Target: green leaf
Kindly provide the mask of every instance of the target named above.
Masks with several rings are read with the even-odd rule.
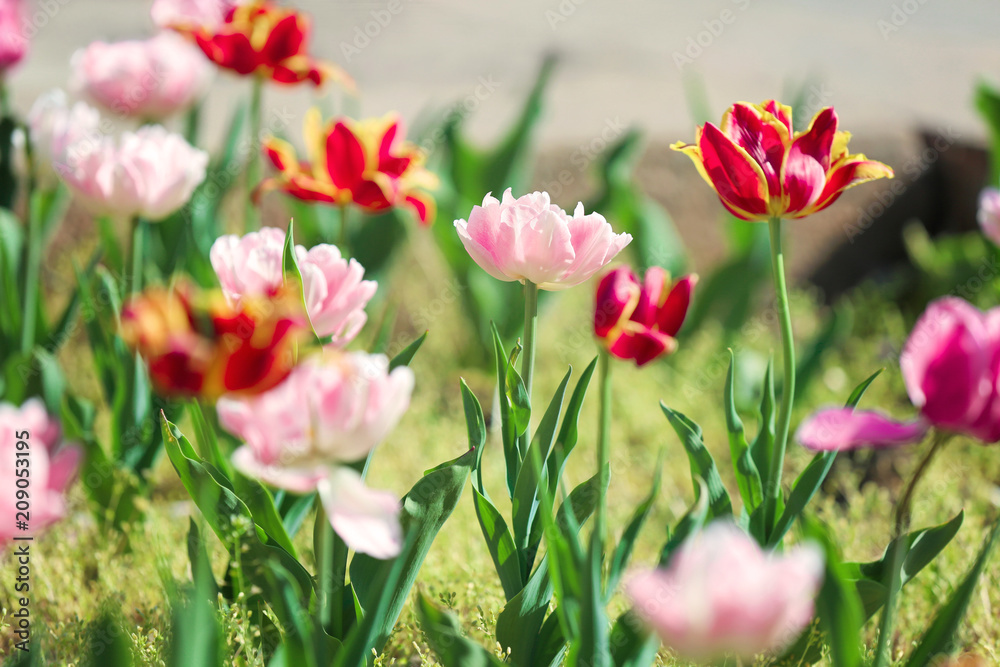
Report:
[[[521,463],[521,455],[517,448],[517,435],[507,391],[507,357],[495,325],[492,325],[492,332],[496,367],[498,382],[498,392],[500,427],[506,470],[506,477],[509,497],[513,498],[517,478]]]
[[[526,558],[533,523],[539,510],[540,492],[539,486],[548,484],[544,478],[545,468],[536,471],[535,466],[529,463],[522,466],[519,472],[512,501],[513,533],[519,556],[521,556],[522,576],[526,579],[532,565]],[[572,372],[571,367],[563,378],[537,428],[528,450],[525,455],[527,462],[544,461],[548,456],[554,440],[568,383]],[[551,512],[552,507],[542,507],[541,512]]]
[[[613,553],[606,586],[606,593],[609,597],[617,588],[621,577],[630,559],[634,544],[642,527],[650,513],[654,502],[660,490],[665,451],[661,449],[657,462],[652,485],[649,493],[643,501],[638,505],[624,531]]]
[[[530,400],[524,382],[515,368],[515,361],[521,350],[520,345],[515,345],[511,352],[506,369],[507,376],[506,380],[507,396],[510,407],[510,413],[513,423],[515,435],[519,440],[529,427],[531,412]],[[520,451],[522,462],[526,455],[526,451]]]
[[[761,478],[750,452],[745,436],[744,427],[736,409],[733,390],[735,379],[735,356],[730,348],[730,363],[724,390],[724,403],[732,463],[744,507],[749,514],[763,503],[763,494]]]
[[[938,555],[953,540],[964,520],[964,510],[947,522],[933,527],[916,530],[890,542],[881,558],[875,561],[851,565],[865,608],[866,618],[870,618],[884,603],[887,593],[884,583],[895,550],[900,541],[905,541],[906,552],[900,577],[900,588],[909,582]]]
[[[877,377],[883,372],[884,368],[883,368],[876,371],[854,389],[846,402],[846,407],[856,407],[867,390]]]
[[[271,586],[269,563],[278,563],[293,576],[302,592],[312,591],[312,578],[306,570],[259,525],[255,523],[250,509],[226,484],[221,474],[211,466],[200,460],[189,442],[171,422],[161,413],[163,437],[168,456],[189,495],[201,511],[208,524],[231,552],[238,555],[243,578],[262,591],[265,600],[283,594]],[[280,619],[287,626],[291,619]]]
[[[758,421],[760,425],[757,435],[750,447],[752,457],[760,476],[761,480],[767,480],[772,478],[770,466],[774,446],[775,432],[775,395],[773,377],[773,357],[768,362],[763,383],[763,388]]]
[[[85,650],[85,655],[94,656],[100,656],[100,666],[105,667],[130,667],[134,664],[127,632],[116,614],[107,611],[98,619],[90,624],[88,645]],[[190,663],[195,666],[200,663]]]
[[[771,533],[767,543],[768,548],[774,548],[779,545],[794,522],[801,514],[819,489],[826,478],[835,460],[837,452],[819,452],[795,481],[786,504]]]
[[[701,427],[682,414],[669,408],[661,401],[660,406],[678,436],[688,455],[695,492],[699,494],[701,487],[696,480],[703,479],[709,495],[709,519],[732,515],[732,507],[730,498],[723,484],[712,455],[704,445]]]
[[[709,494],[704,480],[698,477],[697,482],[699,490],[696,494],[696,502],[681,519],[670,534],[667,541],[661,551],[658,566],[663,567],[668,565],[675,551],[691,536],[701,530],[709,518]]]
[[[474,499],[477,516],[497,573],[504,591],[506,600],[510,600],[522,590],[523,584],[518,553],[512,536],[502,516],[492,503],[473,486]]]
[[[579,436],[578,423],[580,414],[589,384],[597,365],[597,357],[595,357],[584,371],[577,382],[563,417],[561,426],[553,447],[546,460],[548,491],[554,497],[565,466],[565,462],[576,446]]]
[[[645,622],[639,618],[630,610],[620,615],[611,629],[610,640],[611,654],[615,667],[647,667],[653,663],[660,645],[660,640],[650,632]]]
[[[282,257],[282,274],[286,282],[289,276],[294,279],[298,287],[298,291],[303,310],[310,322],[310,327],[318,341],[320,337],[315,332],[308,314],[308,305],[306,301],[305,287],[295,250],[294,235],[294,219],[290,219],[289,223],[287,227]]]
[[[589,519],[596,509],[599,496],[598,490],[601,479],[600,474],[596,474],[575,487],[557,509],[555,514],[557,527],[567,539],[572,539],[577,536],[581,527]],[[527,561],[533,563],[542,538],[543,529],[540,521],[535,521],[532,526],[532,533],[529,540]],[[606,463],[604,468],[605,472],[604,480],[610,480],[610,465]]]
[[[437,534],[456,506],[475,461],[476,452],[470,450],[446,467],[437,469],[423,477],[403,498],[400,519],[405,535],[413,533],[415,537],[408,541],[402,553],[392,561],[381,561],[362,554],[356,554],[350,566],[351,579],[367,618],[371,615],[379,596],[391,580],[392,569],[397,562],[401,566],[400,574],[395,586],[388,592],[389,598],[385,614],[378,618],[373,632],[375,650],[381,650],[402,610],[421,565]]]
[[[282,643],[284,656],[290,665],[305,667],[317,667],[316,652],[314,648],[313,632],[308,612],[300,603],[304,597],[295,580],[288,572],[278,565],[270,563],[269,577],[272,590],[280,591],[280,596],[266,600],[268,604],[273,610],[278,618],[291,620],[291,625],[285,625]]]
[[[477,476],[478,492],[485,498],[489,499],[483,483],[481,462],[487,435],[484,416],[480,403],[464,380],[460,378],[460,386],[463,399],[463,405],[468,434],[469,448],[476,451],[475,469]]]
[[[583,570],[580,574],[581,595],[578,600],[580,617],[579,634],[571,637],[566,663],[567,667],[612,667],[613,663],[611,655],[608,619],[605,608],[605,597],[602,582],[602,570],[603,560],[602,537],[595,531],[592,535]],[[568,600],[562,599],[561,603],[566,604]]]
[[[428,334],[427,330],[424,333],[412,342],[391,360],[389,366],[390,371],[401,366],[408,366],[422,345]]]
[[[191,563],[194,588],[172,605],[172,620],[167,663],[169,667],[217,667],[223,664],[221,631],[216,609],[218,589],[210,567],[210,561],[205,548],[203,539],[193,519],[189,519],[188,550]]]
[[[956,649],[955,636],[965,616],[974,591],[988,560],[1000,537],[1000,518],[997,518],[986,540],[972,567],[944,605],[940,609],[907,663],[908,667],[922,667],[930,663],[932,657],[938,654],[951,653]]]
[[[422,594],[417,594],[417,613],[420,625],[431,647],[444,665],[452,665],[466,667],[502,667],[503,663],[484,648],[462,635],[460,623],[452,615],[442,611],[435,606]]]
[[[548,569],[547,555],[542,560],[521,591],[508,601],[498,616],[495,629],[497,642],[505,649],[510,649],[510,663],[519,667],[535,667],[535,653],[538,648],[538,640],[553,592],[553,588]]]
[[[990,179],[993,188],[1000,185],[1000,93],[986,82],[981,81],[976,85],[975,98],[975,106],[986,123],[989,133],[991,142],[990,153],[992,161]]]

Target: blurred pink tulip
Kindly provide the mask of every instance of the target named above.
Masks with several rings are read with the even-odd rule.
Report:
[[[900,367],[910,400],[920,410],[921,420],[913,422],[898,422],[878,413],[845,410],[840,408],[821,410],[802,423],[796,437],[805,447],[816,450],[845,450],[868,446],[887,447],[921,441],[929,426],[972,436],[986,443],[1000,442],[1000,396],[997,391],[1000,380],[1000,306],[984,313],[958,297],[944,297],[931,303],[911,331],[900,358]]]
[[[214,70],[197,48],[175,33],[163,32],[152,38],[141,41],[136,40],[113,43],[95,42],[75,53],[72,59],[74,89],[89,100],[117,115],[145,120],[159,120],[190,107],[203,93]]]
[[[191,146],[180,135],[169,132],[161,126],[143,126],[135,132],[125,132],[118,141],[106,135],[95,141],[87,140],[86,145],[71,144],[66,149],[66,170],[59,170],[62,178],[93,213],[129,219],[138,215],[154,221],[163,219],[184,205],[190,198],[194,190],[205,178],[208,154]]]
[[[0,0],[0,75],[4,72],[22,60],[27,51],[28,41],[25,35],[25,23],[27,16],[25,0]]]
[[[308,315],[317,334],[322,337],[332,336],[331,344],[341,347],[353,340],[368,319],[364,308],[377,289],[377,282],[363,280],[364,268],[356,260],[343,258],[338,247],[321,243],[307,251],[303,246],[296,246],[295,251],[302,277]],[[233,235],[221,237],[214,242],[210,252],[211,261],[226,295],[233,302],[237,302],[241,296],[272,293],[282,284],[282,258],[285,241],[285,232],[275,228],[264,228],[241,237]]]
[[[58,423],[49,417],[41,401],[36,398],[27,400],[20,408],[8,403],[0,403],[0,485],[5,491],[0,497],[0,547],[11,543],[14,537],[35,535],[42,529],[65,517],[67,510],[65,498],[66,492],[77,470],[82,455],[78,447],[61,445],[61,431]],[[27,517],[28,530],[19,530],[16,523],[25,518],[19,514],[17,491],[20,487],[26,489],[28,509],[22,510]],[[22,452],[29,452],[27,457],[18,456]]]
[[[240,3],[235,0],[154,0],[151,12],[154,23],[161,28],[169,28],[177,26],[199,27],[197,26],[214,27],[222,25],[229,10]]]
[[[88,141],[95,145],[102,140],[100,131],[101,119],[98,111],[83,102],[77,102],[69,107],[64,90],[54,89],[38,97],[27,114],[27,124],[30,134],[37,176],[44,185],[49,185],[55,178],[57,172],[66,173],[76,161],[78,151],[89,152]],[[68,149],[70,145],[78,147],[72,154]]]
[[[398,518],[400,503],[391,493],[367,489],[357,472],[343,465],[362,459],[388,435],[408,408],[414,382],[412,370],[402,366],[389,373],[387,357],[362,353],[326,352],[324,357],[315,357],[302,362],[282,384],[261,395],[245,399],[221,398],[216,406],[221,426],[246,442],[233,454],[233,463],[243,474],[296,493],[318,492],[332,526],[350,548],[378,558],[394,557],[401,548],[402,536]]]
[[[814,611],[814,599],[823,580],[824,565],[821,551],[812,544],[797,546],[781,554],[765,554],[755,541],[731,523],[719,521],[688,539],[674,555],[667,568],[635,574],[626,584],[626,592],[639,616],[649,623],[666,644],[685,657],[697,661],[707,661],[731,652],[748,659],[757,654],[781,648],[796,637],[811,621]]]
[[[986,188],[981,192],[979,200],[978,222],[982,232],[986,237],[996,245],[1000,245],[1000,190],[993,188]]]
[[[508,187],[500,202],[488,194],[481,205],[473,208],[468,220],[456,220],[454,224],[466,249],[477,264],[493,277],[503,281],[530,281],[545,290],[561,290],[584,282],[612,260],[633,239],[628,233],[616,234],[604,217],[596,213],[585,215],[582,203],[578,205],[572,216],[551,203],[547,192],[535,192],[515,199]]]

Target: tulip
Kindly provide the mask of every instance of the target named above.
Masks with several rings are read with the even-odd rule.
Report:
[[[64,518],[67,512],[66,494],[79,465],[82,451],[76,446],[62,444],[60,425],[48,415],[42,402],[36,398],[31,398],[20,407],[0,402],[0,485],[5,491],[0,498],[0,545],[8,545],[16,537],[34,536],[42,529]],[[26,489],[25,498],[19,498],[17,491]],[[18,521],[25,521],[27,528],[18,528]]]
[[[26,118],[39,179],[47,183],[55,179],[57,173],[62,174],[71,172],[76,165],[82,148],[101,141],[101,119],[98,111],[81,101],[68,106],[65,91],[54,89],[37,98],[28,113]],[[72,152],[68,150],[70,146],[79,147]]]
[[[670,147],[690,156],[702,176],[716,192],[725,208],[738,218],[749,221],[765,221],[775,218],[802,218],[828,207],[849,187],[872,180],[893,176],[892,169],[879,162],[869,160],[862,154],[848,154],[849,132],[837,131],[838,119],[833,107],[824,108],[815,115],[806,131],[795,133],[792,129],[791,108],[770,99],[759,106],[739,102],[726,111],[719,126],[709,123],[697,129],[695,144],[675,143]]]
[[[910,400],[920,411],[919,421],[896,422],[882,414],[863,411],[852,412],[838,408],[821,410],[805,421],[800,427],[796,438],[806,447],[816,450],[844,450],[867,446],[888,447],[921,441],[931,425],[942,431],[962,433],[988,443],[1000,441],[1000,397],[997,385],[1000,378],[1000,306],[984,313],[958,297],[946,297],[932,302],[913,328],[900,357],[900,367]]]
[[[175,33],[165,32],[144,41],[133,40],[114,43],[96,42],[75,53],[72,59],[74,89],[89,100],[118,115],[146,120],[159,120],[191,106],[203,93],[211,75],[210,67],[197,49]]]
[[[413,372],[405,366],[390,371],[386,356],[357,353],[326,352],[324,356],[309,359],[295,369],[284,384],[253,398],[224,398],[216,405],[221,426],[246,442],[233,453],[233,465],[243,474],[296,493],[317,492],[331,525],[349,548],[383,559],[398,555],[403,541],[398,516],[401,503],[390,493],[367,489],[360,475],[346,465],[364,458],[390,433],[407,409],[414,382]]]
[[[109,215],[129,219],[140,216],[151,221],[161,220],[183,206],[190,198],[194,190],[205,178],[208,154],[189,145],[180,135],[169,132],[161,126],[145,126],[134,132],[125,132],[117,142],[112,137],[102,136],[96,142],[86,139],[67,147],[62,161],[67,169],[60,169],[60,175],[86,206],[98,215]]]
[[[720,520],[689,539],[677,550],[666,568],[634,575],[626,584],[626,593],[633,603],[635,612],[657,632],[666,644],[685,657],[697,661],[706,661],[733,653],[747,660],[757,654],[782,648],[797,636],[813,619],[815,597],[823,580],[824,568],[822,552],[813,544],[800,545],[780,554],[765,554],[754,540],[730,523]]]
[[[686,275],[671,286],[669,274],[660,267],[652,267],[647,270],[644,281],[641,285],[631,270],[625,267],[620,267],[607,273],[597,287],[594,326],[595,335],[613,356],[626,360],[634,360],[637,366],[642,366],[660,356],[674,352],[677,346],[676,335],[683,324],[698,277],[694,275]]]
[[[572,216],[550,202],[548,192],[535,192],[515,199],[508,188],[500,201],[487,194],[482,205],[474,207],[468,220],[456,220],[454,224],[462,242],[474,261],[490,275],[502,281],[528,281],[545,290],[561,290],[582,283],[610,262],[632,239],[630,233],[615,234],[610,224],[597,212],[585,216],[582,203],[578,204]]]
[[[980,195],[979,202],[979,208],[977,217],[980,228],[984,235],[996,245],[1000,245],[1000,190],[993,188],[985,188]]]
[[[262,183],[259,192],[277,188],[298,199],[343,205],[351,203],[371,213],[378,213],[401,205],[413,210],[422,224],[429,224],[435,216],[435,201],[423,190],[437,187],[437,178],[424,168],[424,155],[418,147],[404,140],[405,130],[396,114],[359,121],[344,117],[335,118],[323,126],[319,109],[311,109],[306,116],[304,133],[309,161],[300,162],[293,147],[285,141],[270,139],[265,145],[265,153],[278,172],[277,176]]]
[[[308,53],[310,21],[307,15],[293,9],[278,6],[269,0],[254,0],[243,3],[210,3],[206,1],[197,3],[187,2],[178,7],[154,8],[154,17],[193,40],[208,58],[219,67],[234,71],[241,75],[252,75],[284,84],[293,84],[310,81],[318,87],[331,78],[353,88],[353,82],[347,74],[332,64],[314,59]],[[216,18],[220,4],[225,13],[221,23]],[[201,24],[193,23],[202,15],[207,22]]]
[[[337,246],[321,244],[307,250],[301,245],[294,247],[302,278],[307,312],[315,332],[319,337],[331,337],[331,343],[341,348],[353,340],[368,319],[364,308],[377,289],[377,282],[363,280],[364,268],[356,260],[343,258]],[[234,235],[221,237],[214,242],[210,252],[211,261],[227,298],[236,306],[244,295],[264,295],[274,293],[283,284],[282,263],[286,232],[275,228],[265,228],[239,237]]]
[[[0,75],[21,61],[27,52],[28,42],[24,32],[24,24],[27,19],[26,4],[24,0],[0,0]]]
[[[253,395],[269,390],[286,379],[294,366],[296,344],[305,340],[307,323],[301,309],[297,286],[288,285],[270,296],[244,297],[236,308],[230,305],[221,292],[198,291],[183,283],[171,291],[160,288],[151,288],[132,298],[122,310],[120,332],[122,339],[146,360],[151,380],[159,393],[172,396],[196,396],[211,400],[226,394]]]

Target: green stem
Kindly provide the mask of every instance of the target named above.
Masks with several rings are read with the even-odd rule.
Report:
[[[769,469],[770,478],[767,482],[767,527],[773,525],[777,506],[777,499],[780,497],[783,465],[785,456],[795,389],[795,353],[792,326],[784,268],[784,262],[781,244],[781,218],[775,217],[769,221],[771,255],[783,351],[783,368],[784,378],[774,444]]]
[[[610,437],[612,409],[611,405],[612,393],[612,381],[610,372],[611,356],[607,350],[601,348],[598,365],[600,405],[597,455],[597,472],[599,477],[598,494],[598,504],[595,530],[603,541],[607,526],[607,490],[610,474],[609,464],[610,456]]]
[[[535,340],[537,327],[538,307],[538,286],[530,281],[525,281],[524,289],[525,301],[525,311],[521,375],[529,400],[529,405],[532,391],[533,371],[535,352]]]
[[[129,290],[130,294],[135,294],[141,291],[142,283],[142,272],[144,249],[144,241],[146,222],[141,218],[135,218],[132,222],[131,272]]]
[[[342,255],[346,259],[352,257],[349,246],[350,242],[349,231],[349,204],[343,203],[339,205],[340,219],[339,235],[338,246]]]
[[[261,179],[261,116],[263,85],[263,79],[254,76],[253,80],[249,113],[249,126],[250,136],[248,161],[246,171],[246,184],[245,233],[256,230],[259,226],[259,212],[254,204],[251,196]]]
[[[893,539],[897,542],[893,551],[887,586],[887,596],[880,621],[879,632],[874,667],[887,667],[891,662],[891,638],[894,633],[898,598],[901,587],[901,570],[908,550],[903,537],[909,528],[910,518],[910,508],[916,487],[929,468],[931,461],[947,441],[951,438],[952,434],[938,431],[935,435],[931,446],[918,465],[897,506],[895,514]]]
[[[38,315],[42,257],[43,253],[42,222],[41,217],[31,204],[31,194],[29,190],[29,202],[27,208],[28,235],[27,262],[25,273],[24,301],[22,307],[23,317],[21,335],[21,350],[26,356],[34,346],[36,332],[35,329]]]

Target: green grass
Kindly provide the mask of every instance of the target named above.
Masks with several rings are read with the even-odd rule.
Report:
[[[52,664],[90,665],[84,646],[94,631],[92,621],[107,609],[117,610],[138,664],[165,665],[170,618],[169,589],[190,579],[185,543],[189,514],[201,521],[165,458],[156,465],[146,521],[129,527],[124,536],[101,530],[92,519],[79,485],[70,494],[70,517],[37,539],[33,547],[31,600],[35,633],[42,633]],[[654,564],[669,526],[685,512],[693,496],[686,457],[658,407],[660,399],[700,423],[736,502],[735,482],[727,472],[729,456],[721,409],[721,395],[728,359],[719,331],[710,327],[683,341],[681,351],[669,362],[640,370],[621,362],[613,368],[615,386],[610,525],[619,527],[648,490],[659,449],[667,449],[663,489],[634,553],[634,567]],[[458,377],[464,376],[489,412],[492,396],[489,372],[458,368],[451,360],[456,347],[470,343],[454,300],[445,302],[426,344],[412,364],[418,379],[411,410],[374,457],[369,484],[403,494],[427,469],[466,450]],[[896,652],[908,652],[922,628],[971,563],[996,508],[1000,450],[957,439],[944,452],[916,494],[914,526],[942,523],[964,507],[967,521],[953,543],[903,592]],[[896,361],[909,326],[892,306],[867,293],[857,299],[856,334],[826,357],[816,381],[799,398],[793,425],[817,406],[842,403],[853,386],[881,366],[887,368],[865,397],[862,406],[878,406],[900,417],[911,413]],[[492,632],[504,600],[467,494],[433,545],[416,587],[460,617],[470,637],[502,654]],[[869,560],[879,555],[886,542],[897,484],[893,469],[906,478],[920,451],[912,447],[884,459],[886,487],[871,483],[859,488],[864,471],[841,460],[824,496],[814,506],[820,518],[830,525],[848,560]],[[542,314],[535,396],[536,402],[550,395],[569,363],[579,373],[596,353],[590,334],[591,288],[583,287],[560,294]],[[441,267],[426,260],[402,262],[385,288],[402,308],[395,339],[406,343],[417,333],[408,325],[413,314],[448,287]],[[994,559],[983,577],[961,635],[962,645],[997,661],[1000,656],[1000,559]],[[256,618],[238,603],[221,609],[231,665],[262,665]],[[437,665],[417,626],[412,608],[407,607],[378,665]],[[594,474],[597,388],[592,386],[582,417],[581,441],[566,471],[567,487]],[[747,388],[755,385],[770,350],[777,347],[774,329],[764,326],[749,330],[738,355]],[[818,328],[820,311],[805,293],[794,294],[795,329],[800,341]],[[504,514],[501,455],[494,437],[484,457],[487,483]],[[74,389],[97,398],[77,348],[63,355],[74,372]],[[14,598],[11,559],[0,556],[0,597],[8,606]],[[811,457],[792,444],[785,478],[790,481]],[[9,606],[0,622],[0,656],[12,652]],[[312,571],[311,530],[307,524],[295,540]],[[215,574],[220,579],[225,555],[212,537]],[[657,664],[679,665],[664,649]],[[743,416],[750,434],[756,429],[749,408]],[[873,645],[875,623],[868,623],[865,641]],[[751,407],[755,398],[747,390],[742,403]],[[424,251],[419,241],[414,256]]]

